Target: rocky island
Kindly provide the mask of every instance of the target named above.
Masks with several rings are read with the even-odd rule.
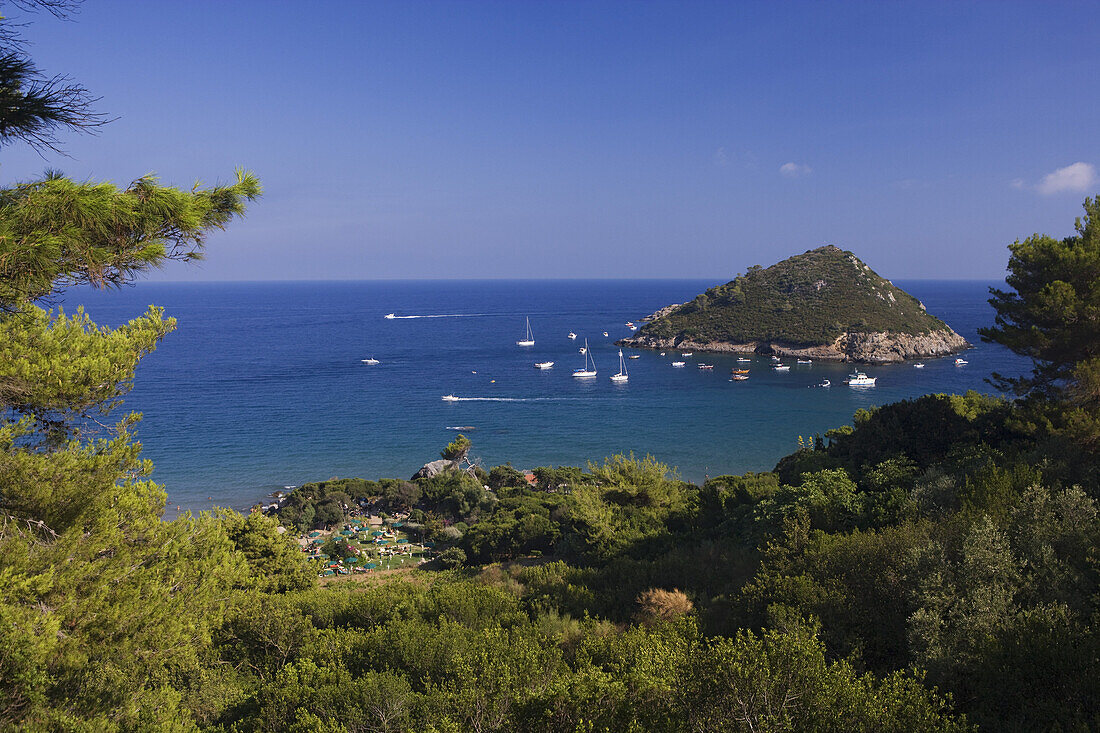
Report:
[[[873,271],[854,254],[829,244],[790,258],[765,269],[756,265],[732,281],[710,289],[685,304],[667,306],[653,314],[635,336],[617,342],[620,346],[659,349],[685,349],[714,352],[777,354],[783,356],[868,363],[885,363],[947,355],[969,347],[969,343],[941,320],[926,312],[922,303]]]

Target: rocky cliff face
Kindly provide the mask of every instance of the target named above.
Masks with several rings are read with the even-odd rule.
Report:
[[[775,341],[760,341],[733,343],[717,341],[701,342],[679,337],[661,338],[643,334],[618,341],[617,345],[636,348],[669,349],[738,354],[773,354],[795,358],[864,363],[895,363],[907,360],[948,355],[970,347],[969,343],[950,328],[919,335],[878,332],[868,333],[846,332],[830,345],[798,346]]]

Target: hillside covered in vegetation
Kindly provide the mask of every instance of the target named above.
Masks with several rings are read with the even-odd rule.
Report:
[[[858,361],[889,361],[946,354],[966,347],[967,343],[939,319],[927,312],[919,301],[875,273],[853,254],[830,245],[798,255],[766,268],[755,267],[726,284],[709,289],[691,301],[669,309],[641,328],[637,335],[619,343],[628,346],[659,348],[685,347],[700,350],[779,353]]]

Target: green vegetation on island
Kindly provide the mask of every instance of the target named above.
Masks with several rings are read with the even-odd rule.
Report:
[[[461,437],[443,450],[449,466],[414,481],[345,479],[308,484],[291,493],[276,516],[220,511],[162,521],[166,497],[133,438],[134,414],[111,420],[135,377],[136,366],[174,326],[157,308],[117,330],[37,306],[35,300],[78,282],[117,286],[171,257],[198,255],[206,233],[240,214],[260,190],[254,178],[242,174],[234,185],[182,193],[145,180],[126,190],[50,178],[0,192],[0,730],[293,732],[298,733],[513,731],[837,731],[1095,730],[1100,726],[1100,362],[1094,330],[1100,299],[1100,203],[1088,199],[1076,235],[1060,241],[1038,236],[1012,245],[1007,290],[992,294],[998,322],[984,336],[1036,360],[1030,378],[1008,382],[1017,398],[933,395],[857,413],[853,424],[804,441],[770,473],[716,477],[697,487],[654,459],[617,456],[589,466],[533,469],[534,484],[509,465],[482,471],[464,461],[474,446]],[[432,544],[430,564],[317,579],[326,567],[293,537],[313,531],[333,556],[364,550],[360,515],[385,513],[396,543],[407,533]],[[0,63],[0,142],[47,139],[57,125],[78,125],[82,108],[59,109],[80,95],[40,99],[22,64]]]
[[[796,348],[831,346],[844,335],[886,333],[896,336],[925,336],[936,333],[954,335],[953,349],[966,345],[945,323],[924,310],[923,304],[872,271],[853,254],[829,245],[798,255],[766,268],[755,266],[729,283],[711,288],[693,300],[672,308],[643,326],[635,337],[623,341],[626,345],[663,347],[689,342],[693,345],[742,345],[773,344]]]

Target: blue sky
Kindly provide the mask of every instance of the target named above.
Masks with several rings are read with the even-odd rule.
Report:
[[[575,277],[699,277],[725,281],[751,264],[767,264],[828,242],[852,250],[887,278],[997,278],[1003,276],[1008,243],[1037,231],[1068,236],[1085,196],[1100,193],[1100,99],[1095,71],[1100,67],[1100,15],[1094,3],[929,2],[905,3],[389,2],[121,2],[89,0],[70,23],[4,9],[30,24],[31,55],[47,73],[68,73],[102,98],[98,108],[118,119],[95,136],[65,136],[68,158],[40,155],[15,145],[0,149],[1,180],[26,180],[53,166],[78,179],[126,181],[154,171],[167,183],[228,180],[237,165],[256,171],[267,191],[245,219],[211,239],[207,260],[199,266],[172,265],[155,277],[173,280]]]

